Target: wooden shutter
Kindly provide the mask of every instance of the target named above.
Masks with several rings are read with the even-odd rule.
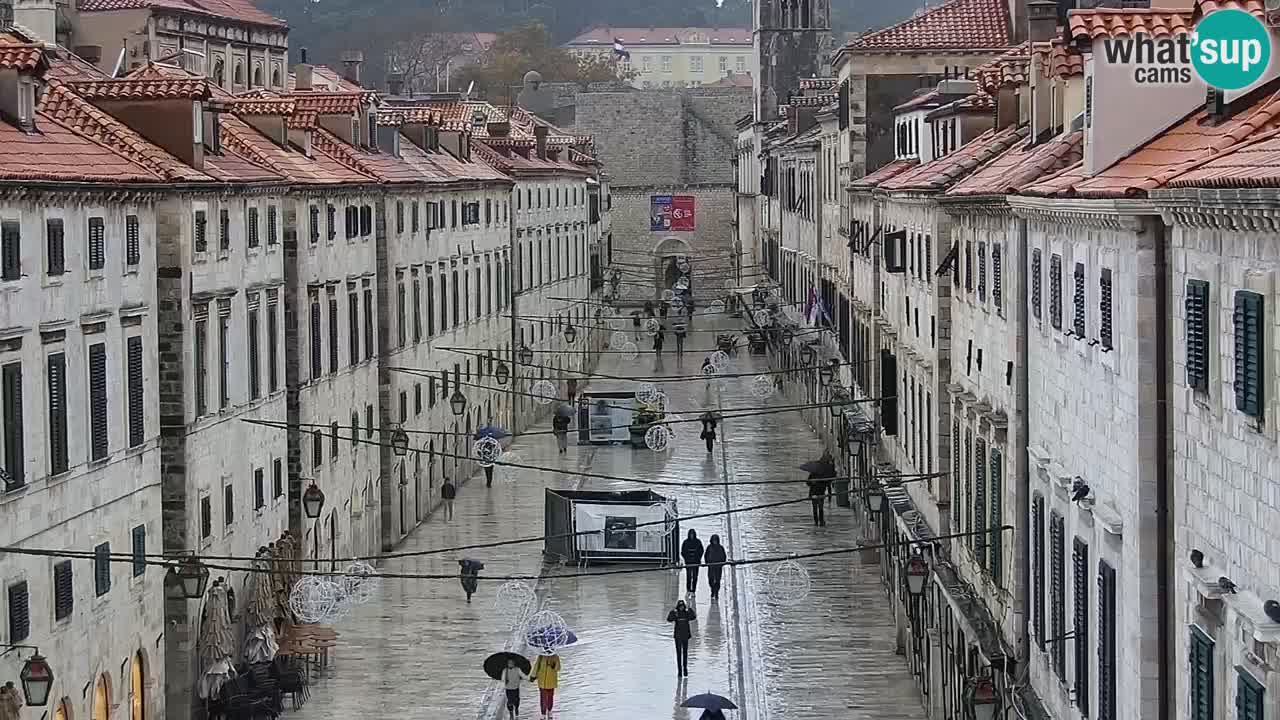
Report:
[[[1073,277],[1074,282],[1073,289],[1073,333],[1080,338],[1084,338],[1086,329],[1085,288],[1085,269],[1083,263],[1076,263],[1074,268]]]
[[[964,472],[964,496],[962,504],[964,509],[964,528],[966,532],[973,530],[973,493],[973,435],[971,429],[966,429],[965,434],[963,468]],[[967,540],[962,541],[967,543],[972,541]]]
[[[88,264],[90,270],[102,269],[105,265],[105,227],[103,217],[91,217],[88,221]]]
[[[310,224],[309,231],[311,244],[317,244],[320,238],[320,208],[314,204],[309,207],[309,216]]]
[[[51,218],[46,220],[47,274],[52,275],[62,275],[65,271],[65,234],[64,221],[60,218]]]
[[[1032,315],[1038,319],[1041,317],[1042,295],[1042,261],[1040,249],[1033,249],[1031,255],[1030,274],[1031,272],[1030,283],[1031,307]]]
[[[1187,280],[1185,301],[1184,302],[1185,322],[1187,385],[1193,389],[1203,392],[1208,392],[1209,317],[1209,283],[1201,280]]]
[[[974,479],[973,512],[974,522],[973,531],[980,534],[970,536],[970,541],[978,563],[980,567],[987,568],[987,558],[986,537],[982,534],[987,528],[987,487],[986,482],[987,444],[984,438],[979,437],[976,442],[974,462]]]
[[[993,243],[991,249],[992,277],[992,298],[994,305],[998,308],[1002,308],[1002,298],[1003,294],[1002,281],[1002,250],[1001,245],[997,243]]]
[[[897,385],[897,375],[896,358],[890,350],[882,349],[880,355],[880,367],[881,371],[880,384],[881,399],[879,404],[880,408],[880,420],[884,434],[888,436],[896,436],[898,432]]]
[[[201,513],[200,517],[201,527],[201,538],[210,538],[212,531],[211,499],[208,495],[201,498]]]
[[[250,207],[246,209],[246,223],[247,247],[259,247],[259,212],[257,207]]]
[[[89,359],[89,399],[91,434],[91,460],[104,459],[108,455],[109,441],[107,377],[105,344],[99,343],[90,346],[88,355]]]
[[[147,567],[146,558],[146,529],[145,525],[138,525],[133,528],[131,533],[132,551],[132,573],[135,578],[144,575]]]
[[[95,547],[94,558],[94,572],[95,594],[100,597],[110,591],[111,585],[111,568],[110,547],[109,543],[101,543]]]
[[[273,460],[273,474],[272,479],[273,485],[272,487],[273,497],[278,498],[284,495],[283,472],[282,460],[278,458]]]
[[[363,301],[364,323],[364,355],[365,359],[370,359],[374,356],[375,350],[375,334],[373,293],[371,289],[365,289]]]
[[[317,294],[313,294],[310,303],[310,334],[311,380],[318,379],[322,374],[322,363],[321,340],[322,327],[321,322],[320,305]]]
[[[265,506],[265,481],[263,468],[255,468],[253,474],[254,508],[259,510]]]
[[[219,249],[227,252],[230,248],[230,215],[228,209],[223,208],[219,210]]]
[[[267,209],[267,245],[274,245],[279,242],[278,229],[278,208],[273,205],[269,205]]]
[[[960,426],[958,420],[953,422],[951,441],[953,451],[951,473],[951,496],[950,500],[951,512],[951,532],[959,532],[961,527],[961,484],[960,480],[961,464],[961,435]]]
[[[125,219],[126,221],[126,266],[137,266],[140,262],[140,230],[139,219],[137,215],[127,215]]]
[[[253,295],[248,299],[247,322],[248,370],[249,390],[250,400],[257,400],[261,394],[261,386],[259,324],[259,299],[257,295]]]
[[[1059,255],[1055,254],[1050,257],[1049,280],[1050,299],[1049,304],[1050,320],[1053,328],[1061,330],[1062,324],[1062,260]]]
[[[3,415],[0,419],[3,423],[4,463],[6,489],[15,489],[25,484],[24,447],[24,434],[21,363],[16,362],[4,365],[0,372],[0,393],[3,397]]]
[[[56,475],[67,471],[69,467],[67,423],[67,403],[66,362],[64,353],[56,353],[48,356],[47,361],[48,402],[49,420],[50,473]]]
[[[1190,668],[1191,720],[1213,720],[1215,696],[1214,679],[1214,641],[1197,627],[1192,626],[1190,636],[1189,660]]]
[[[373,212],[371,206],[365,205],[360,208],[359,215],[359,228],[361,237],[373,234]]]
[[[329,369],[330,373],[336,373],[339,368],[339,331],[338,302],[336,290],[331,288],[327,295],[328,315]]]
[[[194,211],[193,232],[194,237],[193,240],[195,252],[200,253],[207,252],[207,215],[205,211],[201,210]]]
[[[977,292],[979,301],[985,302],[987,285],[986,244],[983,242],[977,242]]]
[[[990,507],[989,530],[990,576],[997,587],[1002,586],[1003,555],[1003,508],[1002,504],[1003,482],[1003,457],[1000,451],[993,448],[990,454],[990,474],[989,503]]]
[[[1059,679],[1065,682],[1066,676],[1064,642],[1061,638],[1065,635],[1065,543],[1063,518],[1056,512],[1050,514],[1050,525],[1049,530],[1051,563],[1050,574],[1050,594],[1051,622],[1050,633],[1053,640],[1051,651],[1052,666]]]
[[[1033,499],[1032,510],[1033,537],[1032,542],[1032,619],[1034,632],[1039,650],[1044,651],[1046,646],[1045,619],[1045,501],[1042,495],[1036,494]]]
[[[313,466],[319,468],[323,463],[323,435],[320,430],[313,430],[311,434],[312,444],[312,454]]]
[[[28,583],[23,581],[8,586],[7,591],[8,623],[8,633],[7,640],[11,643],[19,643],[30,636],[30,613]]]
[[[1089,638],[1089,629],[1090,625],[1088,604],[1090,593],[1090,573],[1089,550],[1087,543],[1077,537],[1073,542],[1073,631],[1075,636],[1073,641],[1074,677],[1075,702],[1082,717],[1089,717],[1089,670],[1092,659],[1087,651],[1090,647]]]
[[[372,438],[375,428],[373,404],[366,404],[365,412],[366,428],[365,430],[366,438]]]
[[[1234,330],[1234,362],[1235,369],[1234,386],[1237,410],[1256,418],[1261,418],[1264,405],[1264,357],[1263,353],[1264,325],[1263,296],[1249,291],[1237,291],[1235,297],[1235,309],[1233,314]]]
[[[10,281],[21,279],[21,228],[18,221],[5,221],[0,223],[0,280]]]
[[[1242,668],[1237,670],[1238,676],[1236,699],[1236,720],[1264,720],[1264,705],[1265,687],[1248,672]]]
[[[143,339],[140,335],[127,338],[127,378],[129,447],[138,447],[145,442],[145,424]]]
[[[62,620],[68,618],[74,610],[74,594],[72,565],[70,561],[63,561],[54,565],[54,590],[55,620]]]
[[[349,290],[348,294],[349,326],[349,363],[353,366],[359,363],[360,357],[359,294]]]
[[[223,486],[224,514],[224,527],[229,527],[234,523],[235,519],[234,485],[228,484]]]
[[[1099,300],[1100,322],[1099,338],[1103,348],[1109,350],[1114,347],[1113,338],[1113,283],[1111,270],[1104,268],[1100,274],[1100,289]]]

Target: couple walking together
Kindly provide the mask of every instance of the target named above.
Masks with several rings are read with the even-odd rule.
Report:
[[[727,555],[718,535],[711,535],[710,544],[705,548],[692,528],[681,547],[681,554],[686,566],[686,590],[692,596],[696,591],[699,569],[704,560],[708,567],[707,577],[713,601],[718,598],[724,564],[727,560]],[[680,678],[688,677],[688,649],[692,634],[692,624],[696,619],[696,612],[693,607],[681,599],[668,614],[667,621],[673,623],[673,632],[676,654],[677,673]]]
[[[540,655],[535,661],[527,679],[537,684],[539,688],[540,709],[542,720],[547,720],[551,717],[561,664],[561,658],[553,653]],[[517,720],[519,709],[521,684],[527,677],[513,660],[508,660],[507,666],[503,672],[503,681],[506,694],[506,701],[509,720]]]

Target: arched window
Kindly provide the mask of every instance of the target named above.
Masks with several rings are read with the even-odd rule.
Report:
[[[220,58],[216,58],[214,61],[212,78],[215,83],[222,86],[225,82],[225,62]]]
[[[282,83],[281,72],[279,68],[272,69],[271,82],[272,87],[281,87]]]
[[[263,73],[261,67],[255,67],[252,72],[252,85],[255,87],[261,87],[263,84]]]
[[[233,77],[233,84],[238,86],[244,84],[244,73],[243,62],[237,61],[234,68]]]
[[[130,700],[131,713],[130,720],[146,720],[145,684],[146,672],[146,664],[142,652],[138,651],[134,657],[131,670]]]
[[[111,695],[110,688],[110,679],[105,673],[100,675],[97,681],[94,693],[94,698],[92,720],[110,720]]]

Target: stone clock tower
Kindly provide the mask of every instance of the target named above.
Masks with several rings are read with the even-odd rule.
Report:
[[[754,82],[756,122],[777,118],[779,106],[787,103],[790,96],[798,91],[799,79],[830,76],[831,72],[829,62],[831,47],[829,0],[754,0],[753,40],[757,73]]]

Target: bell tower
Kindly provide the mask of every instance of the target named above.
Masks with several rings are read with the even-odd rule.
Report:
[[[787,103],[790,97],[797,92],[800,78],[825,77],[830,73],[829,56],[831,48],[829,0],[755,0],[753,18],[753,45],[757,72],[754,80],[755,118],[758,122],[777,118],[779,106]]]

